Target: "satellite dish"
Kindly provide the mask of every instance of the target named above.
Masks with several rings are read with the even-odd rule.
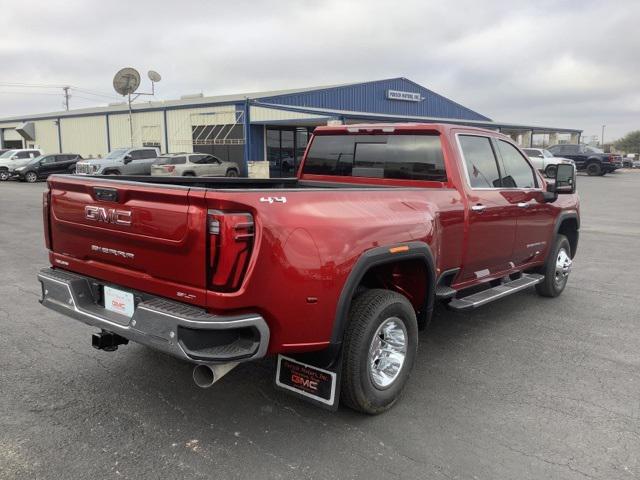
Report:
[[[113,85],[116,92],[123,96],[129,95],[135,92],[139,86],[141,81],[139,72],[132,68],[123,68],[115,74],[113,81]]]
[[[152,82],[156,83],[160,81],[161,81],[161,75],[157,72],[153,70],[149,70],[151,71],[148,71],[148,77]]]

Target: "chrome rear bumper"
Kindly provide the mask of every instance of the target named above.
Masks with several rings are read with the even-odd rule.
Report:
[[[255,314],[247,314],[231,316],[219,316],[210,314],[200,308],[121,287],[113,286],[133,293],[136,300],[135,311],[131,318],[105,309],[101,303],[103,282],[95,279],[58,269],[46,268],[39,272],[38,277],[42,287],[42,305],[92,326],[115,333],[127,339],[195,363],[215,363],[238,362],[261,358],[266,354],[270,334],[268,326],[262,316]]]

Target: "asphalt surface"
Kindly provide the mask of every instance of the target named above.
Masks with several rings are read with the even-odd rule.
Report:
[[[465,315],[438,308],[431,328],[422,334],[416,367],[403,399],[388,413],[375,417],[362,416],[342,407],[336,414],[323,411],[273,389],[274,363],[270,360],[239,366],[211,389],[199,390],[191,380],[191,366],[132,343],[114,353],[95,351],[90,345],[91,328],[41,307],[36,272],[48,264],[42,239],[41,194],[46,184],[0,183],[0,299],[0,479],[99,479],[298,478],[561,479],[640,479],[640,324],[637,294],[640,282],[640,172],[624,171],[600,178],[578,176],[583,216],[579,251],[567,289],[557,300],[538,297],[532,289]]]

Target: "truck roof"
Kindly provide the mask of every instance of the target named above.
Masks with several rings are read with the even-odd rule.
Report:
[[[391,132],[404,132],[427,131],[444,133],[456,128],[494,134],[498,133],[497,131],[462,125],[443,123],[363,123],[361,124],[337,125],[315,127],[314,133],[319,135],[335,133],[358,133],[372,131],[393,133]]]

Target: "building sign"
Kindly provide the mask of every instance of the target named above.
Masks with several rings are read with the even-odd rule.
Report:
[[[420,93],[409,92],[393,90],[387,90],[387,98],[391,100],[397,100],[413,102],[419,102],[425,100]]]

